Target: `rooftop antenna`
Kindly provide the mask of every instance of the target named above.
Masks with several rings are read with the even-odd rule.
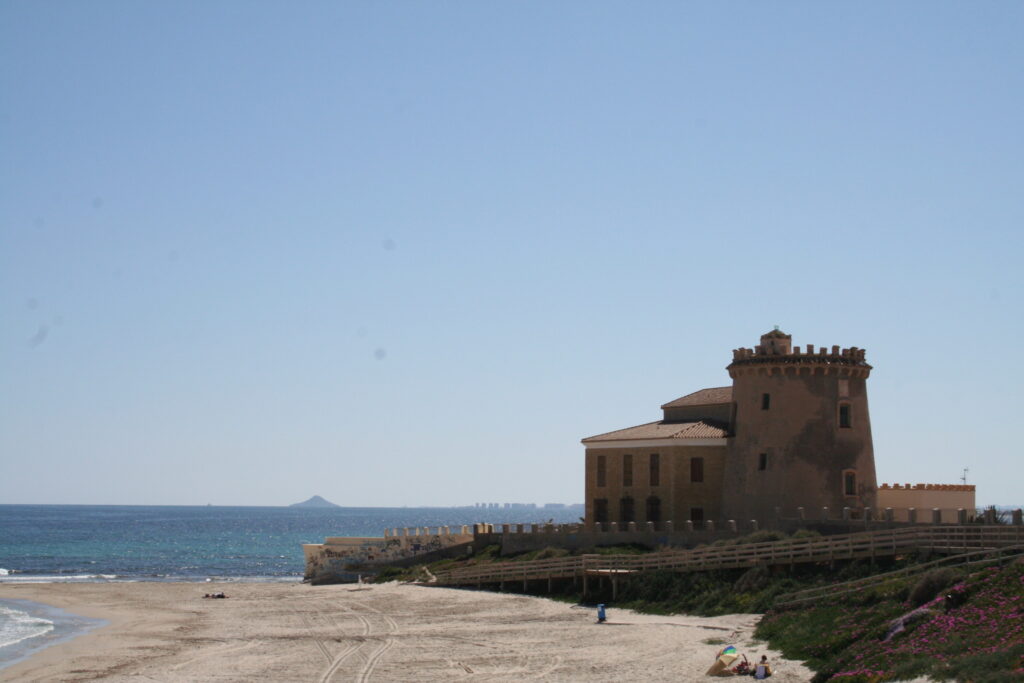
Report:
[[[966,485],[967,481],[967,474],[969,470],[969,468],[964,468],[963,471],[962,475],[960,478],[962,482]]]

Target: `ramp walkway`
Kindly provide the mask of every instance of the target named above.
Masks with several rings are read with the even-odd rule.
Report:
[[[1024,544],[1024,525],[982,525],[958,525],[917,527],[724,546],[706,546],[689,550],[658,551],[639,555],[615,555],[593,554],[539,560],[495,562],[438,572],[436,585],[459,586],[502,586],[507,582],[522,582],[525,590],[529,581],[546,580],[550,589],[553,581],[569,579],[581,583],[586,596],[590,578],[611,581],[614,595],[619,578],[636,573],[657,570],[685,572],[809,563],[820,563],[861,558],[889,557],[915,551],[927,551],[949,555],[962,554],[977,550],[990,550]]]

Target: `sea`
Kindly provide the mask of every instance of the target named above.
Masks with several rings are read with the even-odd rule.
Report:
[[[381,536],[385,528],[457,526],[481,522],[494,523],[578,522],[584,511],[581,505],[550,507],[483,507],[316,508],[282,507],[19,505],[0,505],[0,583],[184,581],[249,582],[301,582],[304,570],[302,543],[321,543],[327,536]],[[0,669],[43,647],[98,625],[94,621],[44,605],[18,600],[0,600]]]

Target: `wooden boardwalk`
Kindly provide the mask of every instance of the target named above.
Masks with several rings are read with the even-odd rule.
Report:
[[[690,550],[659,551],[640,555],[612,555],[592,554],[540,560],[495,562],[459,568],[437,573],[437,584],[452,586],[502,586],[508,582],[521,582],[525,590],[530,581],[548,581],[549,591],[553,580],[571,579],[582,584],[584,596],[591,578],[611,581],[614,595],[619,578],[636,573],[657,570],[684,572],[810,563],[820,563],[861,558],[889,557],[915,551],[929,551],[944,554],[958,554],[981,549],[993,549],[1024,544],[1024,525],[956,525],[909,527],[898,529],[725,546],[706,546]]]
[[[827,597],[832,598],[858,593],[862,590],[923,573],[941,567],[1002,564],[1024,557],[1024,545],[1012,545],[968,551],[962,554],[950,555],[935,561],[915,565],[898,570],[870,576],[841,583],[807,589],[778,596],[774,601],[773,608],[779,610],[798,608],[807,604],[817,602]]]

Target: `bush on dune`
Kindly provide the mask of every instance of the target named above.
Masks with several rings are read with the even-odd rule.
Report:
[[[1018,563],[1003,568],[993,567],[976,572],[957,582],[961,572],[941,570],[903,580],[904,585],[879,589],[875,600],[850,600],[848,595],[825,599],[810,608],[766,615],[756,634],[792,658],[805,660],[818,671],[815,682],[870,683],[905,680],[924,675],[937,679],[991,683],[1024,680],[1024,564]],[[903,631],[893,632],[894,619],[911,616],[903,621]],[[881,597],[886,593],[893,595],[906,594],[906,600]],[[955,597],[947,602],[945,594]]]

